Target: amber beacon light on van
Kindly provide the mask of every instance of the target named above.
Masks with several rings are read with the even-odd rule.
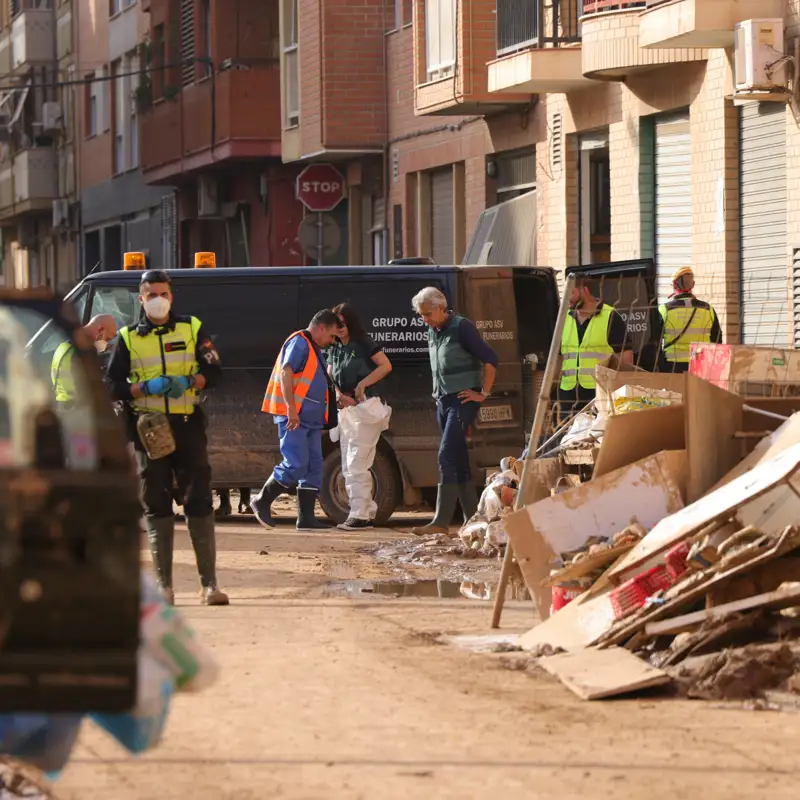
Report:
[[[144,252],[125,252],[123,258],[123,266],[124,270],[142,270],[146,268],[146,260]]]
[[[196,252],[194,260],[194,268],[216,268],[216,260],[215,253],[211,252]]]

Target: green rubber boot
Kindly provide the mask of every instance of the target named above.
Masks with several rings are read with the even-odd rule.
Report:
[[[159,586],[169,599],[174,597],[172,592],[174,536],[174,516],[168,517],[147,517],[146,522],[149,545],[153,561],[154,569]]]
[[[458,489],[459,495],[459,500],[463,514],[465,523],[471,519],[477,511],[478,505],[478,499],[475,485],[471,481],[459,485]]]
[[[419,536],[424,536],[434,534],[450,534],[449,527],[452,521],[459,498],[459,484],[439,484],[437,494],[436,512],[432,521],[426,525],[412,528],[412,534]]]
[[[188,517],[187,521],[201,583],[201,601],[207,605],[229,605],[229,599],[227,595],[218,588],[216,576],[216,549],[214,519],[213,514],[206,517]]]

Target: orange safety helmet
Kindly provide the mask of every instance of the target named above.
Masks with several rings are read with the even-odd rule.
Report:
[[[215,253],[211,252],[196,252],[194,260],[194,268],[216,268],[216,260]]]
[[[142,270],[146,268],[146,258],[144,252],[126,252],[123,256],[123,266],[124,270]]]

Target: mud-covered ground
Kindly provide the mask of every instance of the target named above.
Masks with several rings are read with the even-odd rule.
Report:
[[[499,565],[495,560],[461,559],[435,544],[408,557],[421,543],[406,544],[403,528],[421,520],[401,519],[399,528],[362,533],[299,534],[291,527],[287,505],[285,525],[267,534],[251,520],[236,518],[219,526],[219,579],[234,601],[229,608],[204,608],[198,604],[192,552],[184,530],[179,533],[176,552],[177,602],[222,663],[221,680],[204,694],[176,698],[165,740],[158,749],[136,760],[87,724],[73,759],[57,787],[61,800],[146,800],[305,798],[607,798],[622,800],[687,797],[709,800],[798,798],[800,714],[751,711],[652,696],[633,700],[586,703],[540,672],[528,670],[520,653],[475,652],[450,644],[453,636],[488,633],[491,602],[471,599],[463,584],[492,585]],[[511,599],[503,618],[503,633],[522,632],[535,622],[530,602]],[[424,589],[404,589],[411,577]]]

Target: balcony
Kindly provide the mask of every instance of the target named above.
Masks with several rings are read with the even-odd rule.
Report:
[[[633,74],[661,65],[706,60],[707,54],[703,48],[671,48],[643,49],[640,45],[640,25],[643,11],[646,7],[646,0],[584,0],[582,23],[582,71],[584,76],[598,80],[620,81]]]
[[[253,159],[279,156],[281,135],[280,102],[280,75],[277,61],[251,63],[247,69],[230,68],[182,89],[171,99],[159,99],[141,115],[141,164],[147,183],[166,183],[199,170],[234,159]]]
[[[13,19],[11,30],[12,46],[12,66],[15,71],[41,65],[51,65],[54,59],[56,43],[54,26],[54,15],[52,9],[32,8],[26,8]]]
[[[530,101],[530,93],[523,91],[503,95],[490,91],[486,64],[496,57],[496,31],[498,26],[494,0],[417,0],[416,10],[420,12],[416,18],[414,30],[414,45],[416,84],[415,91],[415,114],[420,115],[454,115],[489,114]],[[521,5],[525,0],[516,0]]]
[[[730,48],[734,46],[734,26],[741,21],[754,18],[784,18],[785,0],[647,0],[646,9],[642,14],[640,25],[640,46],[644,48]]]
[[[497,24],[497,59],[488,64],[488,84],[490,92],[565,93],[585,88],[592,82],[583,76],[579,26],[579,18],[582,11],[582,0],[548,0],[546,6],[544,0],[497,0],[496,10]]]
[[[23,213],[52,210],[52,201],[58,196],[58,175],[56,167],[56,154],[53,148],[32,148],[21,151],[14,156],[11,164],[7,164],[0,168],[0,219],[8,219]]]

